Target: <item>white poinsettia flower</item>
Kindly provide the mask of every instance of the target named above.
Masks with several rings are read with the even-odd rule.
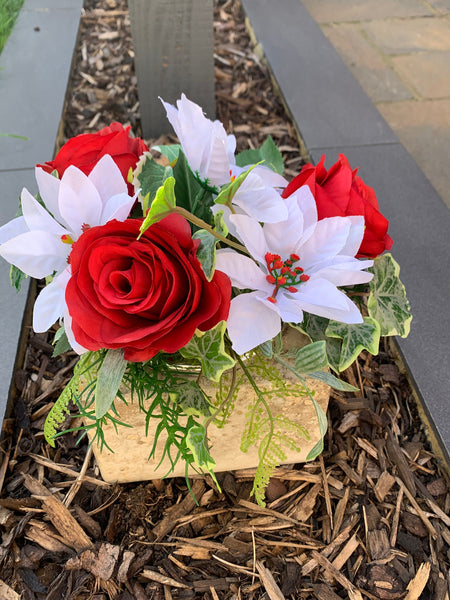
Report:
[[[276,223],[261,224],[247,215],[233,214],[230,218],[252,258],[230,249],[224,249],[217,252],[216,268],[229,275],[233,286],[239,289],[253,291],[240,294],[232,300],[226,326],[235,351],[239,354],[243,354],[277,335],[281,329],[281,322],[301,323],[303,319],[303,311],[346,323],[359,323],[363,321],[359,308],[337,287],[369,282],[373,275],[363,270],[373,265],[373,260],[359,260],[355,258],[364,233],[364,217],[333,217],[318,221],[316,205],[309,188],[305,185],[285,200],[288,212],[287,220]]]
[[[201,178],[206,179],[211,184],[219,187],[230,181],[230,164],[234,164],[234,154],[236,146],[236,140],[233,134],[228,136],[222,124],[219,120],[211,121],[205,116],[201,107],[188,99],[182,94],[181,99],[177,101],[177,108],[161,99],[167,114],[168,119],[175,131],[187,160],[193,172],[197,172]]]
[[[68,258],[73,244],[86,228],[104,224],[110,220],[115,219],[122,221],[127,218],[136,198],[128,195],[126,183],[117,166],[109,155],[104,155],[88,176],[74,166],[69,166],[60,180],[37,166],[35,172],[42,204],[36,200],[28,190],[24,188],[21,195],[22,215],[0,228],[0,256],[20,269],[29,276],[40,279],[55,274],[53,281],[42,290],[34,305],[33,327],[36,332],[46,331],[56,321],[63,316],[66,309],[65,296],[65,289],[70,273]]]

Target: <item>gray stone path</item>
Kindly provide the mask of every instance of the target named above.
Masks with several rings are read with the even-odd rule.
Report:
[[[365,181],[375,189],[382,211],[390,221],[390,233],[394,240],[392,253],[401,266],[401,278],[406,287],[413,314],[411,332],[408,338],[397,340],[399,349],[447,459],[450,454],[450,423],[447,375],[450,358],[450,314],[448,300],[450,296],[450,211],[338,54],[300,0],[241,0],[256,38],[260,44],[313,161],[317,162],[323,153],[327,155],[326,165],[331,166],[340,152],[344,153]],[[377,0],[379,12],[395,5],[401,8],[408,4],[408,0]],[[345,6],[345,0],[324,0],[319,3],[311,0],[313,6]],[[350,3],[362,11],[373,5],[369,0]]]
[[[26,187],[33,193],[37,192],[34,176],[34,164],[53,158],[54,151],[78,29],[83,0],[26,0],[12,33],[0,55],[0,132],[26,136],[27,140],[0,136],[0,226],[10,220],[16,214],[21,188]],[[17,354],[27,296],[28,284],[19,295],[9,285],[9,266],[4,260],[0,260],[0,424],[5,412]]]

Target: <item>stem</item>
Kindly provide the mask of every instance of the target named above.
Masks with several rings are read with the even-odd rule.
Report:
[[[194,215],[185,209],[177,206],[178,207],[172,208],[172,212],[179,214],[185,218],[192,223],[203,229],[207,230],[210,233],[220,241],[244,253],[249,254],[246,248],[242,245],[238,243],[232,241],[218,233],[207,223],[198,217]]]

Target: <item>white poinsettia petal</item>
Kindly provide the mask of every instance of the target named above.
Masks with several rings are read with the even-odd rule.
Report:
[[[70,246],[62,244],[59,238],[44,231],[30,231],[19,235],[0,246],[0,255],[6,260],[20,269],[29,276],[39,279],[50,275],[54,272],[64,269],[67,263],[67,257],[70,252]]]
[[[21,203],[23,215],[24,218],[29,230],[42,230],[57,236],[61,236],[68,233],[66,229],[62,227],[32,195],[26,188],[23,188],[21,195]]]
[[[303,311],[301,307],[297,301],[296,303],[296,293],[295,295],[283,290],[278,293],[276,305],[278,309],[280,315],[283,321],[289,323],[301,323],[303,319]]]
[[[310,280],[301,286],[299,292],[296,296],[296,300],[304,311],[323,317],[328,318],[345,323],[359,323],[363,322],[362,315],[357,307],[346,295],[330,282],[323,280]]]
[[[227,274],[231,281],[233,286],[242,289],[250,289],[261,290],[266,294],[271,294],[272,286],[270,286],[266,279],[266,275],[257,265],[252,259],[233,250],[229,249],[217,250],[216,261],[216,269]]]
[[[65,295],[65,290],[59,284],[56,278],[42,290],[35,301],[33,312],[33,328],[36,333],[45,332],[57,321],[62,318],[66,308]]]
[[[94,185],[101,197],[104,206],[107,201],[108,199],[119,194],[128,194],[128,188],[119,168],[110,155],[105,155],[98,161],[88,176],[88,178]]]
[[[257,165],[252,172],[260,177],[265,184],[270,187],[283,189],[287,186],[288,182],[283,176],[277,173],[270,168],[263,165]]]
[[[227,322],[227,328],[229,336],[232,342],[233,349],[240,355],[246,353],[260,344],[269,340],[276,336],[281,329],[281,321],[277,312],[269,307],[258,299],[262,293],[258,292],[240,294],[231,301],[229,316]]]
[[[287,219],[276,223],[268,223],[264,224],[263,230],[267,245],[266,247],[269,251],[280,255],[283,260],[287,259],[292,252],[297,252],[303,232],[303,215],[295,200],[292,196],[284,201],[288,212]]]
[[[288,216],[288,210],[285,202],[276,190],[266,184],[263,179],[252,171],[248,175],[237,191],[232,201],[236,205],[243,209],[247,214],[257,221],[265,223],[273,223],[286,220]]]
[[[43,169],[39,167],[35,167],[35,175],[37,182],[40,195],[46,207],[56,220],[65,226],[67,225],[62,218],[60,213],[58,200],[59,196],[60,179],[48,173]]]
[[[80,170],[73,166],[69,166],[64,173],[61,180],[59,194],[59,203],[60,213],[77,239],[82,232],[84,224],[94,226],[99,225],[103,204],[100,195],[92,181]]]
[[[72,319],[69,313],[67,308],[65,309],[63,320],[64,318],[64,327],[67,338],[72,348],[77,354],[81,355],[89,351],[77,342],[73,333],[72,326]]]
[[[351,225],[349,233],[345,244],[340,252],[341,255],[345,255],[353,257],[357,254],[363,239],[365,226],[364,220],[364,216],[347,216],[346,218],[350,221]]]
[[[321,265],[339,254],[347,242],[351,226],[350,220],[345,217],[331,217],[318,221],[312,234],[306,242],[302,243],[300,251],[302,266],[308,274],[314,269],[320,268]]]
[[[240,240],[242,240],[250,255],[262,265],[266,265],[265,254],[270,250],[262,228],[258,221],[246,215],[240,214],[235,214],[230,216],[230,220],[235,227]]]
[[[100,219],[99,225],[103,225],[109,221],[114,219],[120,221],[125,221],[129,215],[138,195],[131,197],[126,193],[122,193],[111,197],[106,201]]]
[[[0,228],[0,244],[3,244],[13,238],[25,232],[30,231],[26,224],[25,220],[23,216],[13,219],[1,227]]]
[[[309,187],[305,185],[296,190],[289,198],[294,198],[303,216],[303,230],[301,238],[301,244],[305,243],[314,232],[318,217],[316,202],[312,193]]]
[[[373,265],[373,261],[369,260],[360,260],[349,257],[338,257],[332,263],[318,270],[311,275],[311,279],[318,278],[325,279],[337,286],[345,286],[359,284],[368,282],[373,278],[373,274],[363,270]]]

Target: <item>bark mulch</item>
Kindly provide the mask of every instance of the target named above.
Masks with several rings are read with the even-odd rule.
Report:
[[[411,388],[386,344],[375,359],[366,353],[343,376],[361,390],[355,394],[331,392],[325,451],[315,462],[277,470],[267,489],[267,507],[261,508],[249,497],[252,473],[243,470],[218,475],[223,490],[220,494],[209,479],[193,481],[193,490],[200,505],[196,506],[182,478],[113,486],[103,482],[84,440],[78,446],[76,433],[60,437],[54,450],[44,440],[42,431],[44,418],[68,380],[77,357],[72,352],[52,360],[52,334],[35,334],[30,331],[25,359],[15,378],[19,393],[12,418],[5,420],[0,471],[0,598],[5,600],[164,599],[200,598],[217,599],[286,598],[323,600],[360,599],[449,600],[450,490],[448,478],[429,445],[413,399]],[[87,0],[64,124],[64,138],[103,127],[114,120],[130,124],[139,136],[139,111],[126,0]],[[239,150],[260,145],[270,133],[284,153],[288,176],[296,175],[302,163],[294,127],[286,115],[263,62],[253,53],[238,0],[228,0],[215,6],[217,115],[237,137]]]

